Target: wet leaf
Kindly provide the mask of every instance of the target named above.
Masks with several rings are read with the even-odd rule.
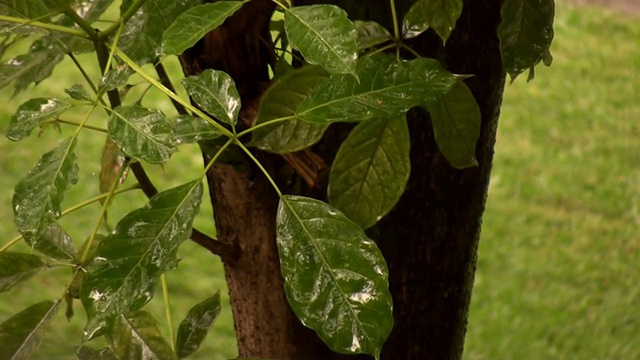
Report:
[[[456,80],[456,76],[444,70],[438,62],[431,59],[421,58],[409,61],[398,62],[393,55],[380,55],[360,59],[358,66],[358,74],[361,82],[348,75],[335,75],[329,80],[318,86],[298,107],[296,114],[299,118],[313,123],[326,124],[334,122],[346,122],[361,121],[379,118],[392,118],[403,114],[411,108],[427,101],[434,101],[450,90]]]
[[[162,44],[162,50],[165,55],[177,55],[181,54],[187,49],[193,46],[208,33],[219,26],[229,17],[239,10],[246,1],[220,1],[218,2],[205,4],[197,6],[186,11],[176,18],[175,22],[168,28],[164,34]]]
[[[48,35],[35,41],[31,46],[28,53],[13,58],[0,65],[0,88],[3,88],[14,82],[15,94],[23,91],[32,83],[38,84],[45,79],[50,76],[53,70],[62,60],[66,51]]]
[[[175,151],[175,141],[171,124],[165,115],[159,110],[153,109],[149,109],[136,105],[122,106],[117,107],[113,110],[108,123],[108,129],[112,139],[117,144],[121,151],[131,157],[141,159],[153,164],[166,162]]]
[[[440,150],[447,160],[455,167],[460,169],[478,165],[475,155],[476,143],[480,134],[481,118],[480,110],[472,93],[460,79],[449,92],[436,102],[425,105],[431,116],[436,141]]]
[[[527,69],[531,69],[542,60],[548,67],[551,63],[550,46],[554,36],[553,23],[555,11],[554,0],[505,0],[501,9],[502,21],[498,28],[503,63],[512,80]]]
[[[303,197],[286,195],[282,198],[277,212],[277,242],[287,298],[294,312],[304,325],[314,330],[332,350],[342,353],[365,353],[378,357],[382,346],[393,326],[392,299],[388,289],[388,270],[382,254],[374,242],[367,238],[363,230],[338,210],[318,200]]]
[[[72,87],[64,90],[72,99],[80,101],[92,101],[91,97],[83,85],[78,84],[74,84]]]
[[[110,69],[101,80],[99,86],[100,93],[104,93],[112,90],[117,89],[125,85],[130,77],[134,72],[127,64],[121,64]]]
[[[0,252],[0,292],[4,292],[9,290],[18,283],[25,281],[47,268],[47,264],[38,256],[34,255],[14,252]]]
[[[403,22],[403,38],[412,38],[419,35],[430,27],[435,31],[444,42],[447,40],[462,12],[463,4],[463,0],[420,0],[414,3],[405,16]]]
[[[368,228],[374,225],[394,207],[404,192],[410,173],[410,160],[409,155],[410,147],[409,130],[404,116],[400,116],[393,119],[377,119],[361,123],[353,129],[341,146],[333,163],[329,178],[328,197],[330,203],[363,228]]]
[[[169,344],[162,336],[157,322],[148,312],[142,311],[138,311],[132,314],[119,316],[113,327],[107,337],[110,345],[119,359],[136,360],[168,360],[177,359],[176,355]]]
[[[193,307],[189,312],[187,316],[181,323],[178,330],[176,345],[176,352],[179,358],[184,358],[189,356],[195,352],[200,346],[212,324],[213,324],[220,312],[220,292],[218,291],[215,295],[201,302]]]
[[[175,135],[176,143],[181,144],[194,143],[199,141],[208,140],[212,140],[223,136],[222,132],[213,125],[204,119],[186,115],[179,115],[175,123],[173,129]]]
[[[47,300],[36,304],[29,307],[0,324],[0,349],[2,349],[2,358],[7,359],[18,360],[29,359],[40,343],[44,329],[56,315],[60,301]]]
[[[129,170],[123,172],[122,170],[125,160],[125,156],[120,151],[120,150],[110,137],[107,137],[102,153],[101,162],[100,182],[99,186],[101,194],[109,193],[114,183],[117,181],[121,184],[125,181]]]
[[[296,109],[301,102],[321,83],[327,80],[329,76],[325,70],[318,66],[307,66],[302,68],[290,71],[277,80],[263,95],[259,113],[254,126],[276,119],[295,115]],[[320,140],[326,129],[327,125],[313,124],[297,119],[287,121],[264,127],[253,132],[251,145],[267,151],[278,153],[286,153],[298,151],[307,148]]]
[[[333,74],[351,74],[354,78],[358,77],[356,71],[357,49],[356,39],[357,33],[353,24],[348,18],[347,13],[342,9],[333,5],[313,5],[309,6],[297,6],[287,9],[285,13],[285,28],[290,45],[301,53],[308,63],[320,65]]]
[[[99,244],[94,262],[89,266],[80,290],[80,297],[88,317],[88,322],[85,328],[85,339],[91,339],[102,330],[117,316],[139,309],[152,298],[154,287],[160,275],[176,266],[176,253],[179,245],[190,236],[192,229],[192,222],[199,208],[203,190],[201,182],[197,180],[159,193],[151,199],[147,205],[128,214],[116,226],[115,231]]]
[[[34,235],[26,234],[24,236],[25,242],[34,248],[34,249],[47,256],[59,260],[66,261],[73,260],[75,251],[71,237],[66,232],[57,222],[49,222],[43,223],[39,231]]]
[[[115,354],[108,348],[103,348],[98,350],[85,346],[80,346],[77,350],[77,355],[79,360],[118,360]]]
[[[358,50],[363,50],[378,45],[382,44],[393,39],[393,37],[385,27],[373,21],[355,21],[354,23],[357,33],[357,46]]]
[[[232,126],[235,126],[241,105],[240,96],[235,86],[233,79],[225,72],[211,69],[208,69],[198,75],[188,77],[182,80],[184,87],[195,102],[206,112],[220,120]]]
[[[10,121],[9,126],[6,132],[6,136],[11,140],[18,141],[29,136],[33,130],[46,120],[57,117],[72,107],[67,101],[54,98],[35,98],[27,101],[19,106],[16,112],[12,117]]]

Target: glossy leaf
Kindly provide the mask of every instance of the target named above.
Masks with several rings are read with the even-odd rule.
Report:
[[[200,346],[202,342],[205,338],[209,329],[216,319],[220,312],[220,292],[218,291],[215,295],[203,301],[192,308],[185,319],[181,323],[178,330],[176,345],[176,352],[179,358],[184,358],[189,356],[195,352]]]
[[[208,140],[212,140],[223,136],[222,132],[206,120],[188,115],[179,115],[175,123],[173,129],[175,135],[176,143],[181,144],[194,143],[199,141]]]
[[[102,93],[110,91],[121,87],[125,85],[130,77],[134,72],[127,64],[121,64],[114,67],[106,73],[104,77],[100,80],[99,88]]]
[[[286,195],[282,198],[277,212],[277,242],[287,298],[294,312],[304,325],[313,329],[332,350],[342,353],[365,353],[378,357],[382,346],[393,326],[392,299],[388,289],[388,270],[382,254],[374,242],[367,238],[363,230],[338,210],[318,200],[303,197]]]
[[[24,235],[25,242],[41,253],[51,258],[64,261],[73,260],[75,251],[71,237],[66,232],[58,223],[53,221],[44,223],[35,235],[28,234]]]
[[[11,59],[0,65],[0,88],[3,88],[14,82],[15,94],[24,90],[32,83],[38,84],[45,79],[50,76],[53,70],[62,60],[65,53],[64,49],[49,36],[38,38],[31,46],[29,52]]]
[[[16,186],[13,198],[13,208],[17,227],[21,234],[32,239],[38,239],[52,222],[59,218],[61,213],[61,204],[68,188],[78,181],[78,168],[74,151],[76,140],[72,138],[68,138],[53,150],[42,156],[38,163]]]
[[[139,309],[152,298],[154,287],[160,275],[174,267],[177,261],[176,254],[179,245],[191,235],[193,219],[199,208],[203,190],[201,182],[197,180],[162,192],[153,197],[147,205],[128,214],[116,226],[115,231],[99,244],[94,262],[89,266],[80,290],[80,297],[88,317],[88,322],[85,328],[85,339],[91,339],[117,316]]]
[[[302,68],[290,71],[275,82],[263,95],[259,113],[254,126],[279,118],[294,116],[298,105],[321,83],[327,80],[329,76],[325,70],[318,66],[306,66]],[[264,127],[253,132],[253,136],[251,145],[267,151],[278,153],[286,153],[298,151],[307,148],[320,140],[326,129],[327,125],[313,124],[297,119],[292,119],[287,121]]]
[[[119,359],[135,360],[167,360],[178,359],[176,355],[171,348],[170,344],[162,337],[157,321],[147,312],[141,310],[131,314],[119,316],[113,327],[108,334],[108,340],[111,348]]]
[[[463,0],[420,0],[414,3],[405,16],[403,22],[403,38],[412,38],[419,35],[430,27],[435,31],[444,42],[447,40],[462,12],[463,4]]]
[[[101,194],[109,193],[114,183],[117,181],[121,184],[125,181],[129,170],[122,170],[125,162],[125,157],[117,146],[110,137],[107,137],[102,151],[101,162],[100,182],[99,186]]]
[[[404,192],[410,173],[410,160],[409,156],[410,146],[409,131],[404,115],[393,119],[378,119],[361,123],[353,129],[341,146],[333,163],[329,178],[328,197],[330,203],[363,228],[370,228],[393,208]]]
[[[502,6],[502,21],[498,28],[503,63],[512,80],[527,69],[531,69],[542,60],[548,67],[551,63],[552,59],[550,51],[550,46],[554,36],[553,25],[555,10],[554,0],[505,0]]]
[[[182,82],[185,88],[194,101],[206,112],[220,120],[230,125],[235,126],[241,105],[240,96],[231,77],[223,71],[208,69],[201,73],[200,75],[187,77]]]
[[[435,139],[441,152],[453,166],[460,169],[478,165],[475,155],[476,143],[480,134],[481,118],[480,110],[472,93],[464,83],[459,80],[449,93],[445,94],[439,101],[427,104],[426,107],[430,113],[434,130]]]
[[[79,360],[118,360],[115,354],[109,348],[95,349],[85,346],[80,346],[77,350],[77,355]]]
[[[175,142],[171,124],[167,118],[161,111],[154,109],[149,109],[136,105],[129,106],[120,106],[113,109],[108,124],[108,129],[112,139],[124,153],[132,157],[144,160],[150,163],[162,163],[168,160],[175,151]]]
[[[57,313],[60,302],[47,300],[33,305],[29,307],[0,324],[0,347],[3,360],[4,359],[20,360],[29,359],[40,343],[44,329],[51,321]]]
[[[165,55],[177,55],[181,54],[187,49],[193,46],[208,33],[219,26],[229,17],[242,7],[245,1],[220,1],[218,2],[205,4],[197,6],[186,11],[176,18],[175,22],[168,28],[164,34],[162,44],[162,50]]]
[[[336,75],[316,88],[309,97],[302,102],[298,108],[296,114],[302,120],[322,124],[337,122],[361,121],[379,118],[389,118],[399,116],[415,106],[430,101],[434,101],[450,90],[456,80],[456,76],[443,69],[437,61],[431,59],[421,58],[409,61],[398,62],[393,55],[381,55],[359,59],[358,74],[361,82],[347,75]]]
[[[91,97],[83,85],[78,84],[74,84],[72,87],[64,90],[72,99],[80,101],[92,101]]]
[[[6,134],[9,139],[14,141],[18,141],[29,136],[34,128],[38,127],[43,121],[57,117],[72,107],[67,101],[54,98],[35,98],[27,101],[19,106],[16,112],[11,118]]]
[[[309,6],[298,6],[287,9],[285,13],[285,28],[290,45],[301,53],[307,62],[320,65],[333,74],[350,74],[357,78],[356,68],[357,52],[357,33],[353,24],[348,18],[347,13],[342,9],[333,5],[313,5]]]
[[[18,283],[25,281],[47,268],[47,264],[38,256],[34,255],[14,252],[0,252],[0,292],[4,292],[9,290]]]
[[[355,21],[354,23],[357,33],[357,46],[358,50],[363,50],[378,45],[382,44],[393,39],[393,37],[385,27],[373,21]]]

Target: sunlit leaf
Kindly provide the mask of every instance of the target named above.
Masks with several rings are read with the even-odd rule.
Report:
[[[450,90],[456,80],[456,76],[443,69],[437,61],[431,59],[421,58],[409,61],[397,61],[393,55],[380,55],[360,59],[358,66],[358,74],[361,82],[348,75],[334,75],[330,80],[323,83],[316,88],[309,97],[302,102],[298,108],[296,114],[300,119],[316,123],[325,124],[336,122],[361,121],[377,118],[389,118],[399,116],[415,106],[430,101],[434,101]]]
[[[136,360],[170,360],[178,358],[171,348],[170,344],[162,337],[157,321],[148,313],[144,311],[138,311],[131,314],[119,316],[109,333],[107,337],[111,347],[119,359]]]
[[[313,5],[309,6],[298,6],[289,8],[285,13],[285,28],[290,45],[299,51],[310,64],[319,64],[332,74],[350,74],[357,78],[356,68],[357,52],[357,33],[353,24],[348,18],[347,13],[342,9],[333,5]]]
[[[164,34],[162,44],[162,50],[165,55],[178,55],[194,45],[208,33],[219,26],[229,17],[242,7],[244,1],[220,1],[218,2],[205,4],[197,6],[186,11],[176,18],[175,22],[168,28]]]
[[[365,353],[378,357],[382,346],[393,326],[392,299],[388,287],[388,270],[382,254],[374,242],[367,238],[363,230],[338,210],[318,200],[303,197],[286,195],[282,198],[277,212],[277,242],[287,298],[294,312],[304,325],[315,330],[330,348],[341,353]]]
[[[240,96],[235,86],[233,79],[225,72],[211,69],[208,69],[198,75],[185,78],[182,82],[185,88],[194,101],[199,105],[209,114],[230,125],[235,126],[241,105]]]
[[[404,192],[410,173],[410,160],[409,156],[410,146],[409,131],[404,116],[400,116],[393,119],[377,119],[361,123],[353,129],[341,146],[332,165],[329,180],[328,195],[330,203],[363,228],[367,228],[372,226],[393,208]]]
[[[4,292],[9,290],[18,283],[25,281],[47,268],[47,264],[38,256],[30,254],[11,252],[0,252],[0,292]]]
[[[152,298],[154,287],[160,275],[176,265],[176,253],[179,245],[191,235],[193,219],[199,208],[202,195],[202,183],[198,180],[162,192],[153,197],[147,205],[128,214],[116,226],[115,231],[99,244],[94,262],[89,266],[80,290],[80,297],[88,315],[88,322],[85,328],[85,339],[91,339],[117,316],[139,309]]]
[[[56,315],[60,302],[47,300],[36,304],[29,307],[0,324],[0,346],[2,358],[16,360],[29,359],[40,343],[45,328]]]
[[[373,21],[355,21],[354,23],[357,33],[357,44],[358,50],[363,50],[386,42],[393,39],[393,38],[387,29],[383,26]]]
[[[532,68],[542,60],[548,67],[551,63],[550,46],[554,37],[553,24],[555,9],[554,0],[505,0],[501,9],[502,21],[498,28],[503,63],[513,82],[520,73]]]
[[[298,106],[313,90],[318,85],[329,78],[328,73],[322,68],[318,66],[308,66],[288,72],[277,80],[263,95],[259,113],[254,126],[276,119],[294,116]],[[326,129],[327,125],[313,124],[297,119],[293,119],[278,123],[254,131],[251,145],[267,151],[278,153],[286,153],[298,151],[306,148],[319,141]]]
[[[91,97],[83,85],[78,84],[74,84],[72,87],[64,90],[72,99],[80,101],[92,101]]]
[[[212,140],[223,136],[222,132],[209,122],[203,119],[187,115],[179,115],[175,123],[173,129],[175,135],[176,143],[181,144],[194,143],[199,141],[208,140]]]
[[[66,232],[58,223],[52,221],[43,223],[40,229],[35,235],[25,233],[24,238],[27,244],[28,244],[41,253],[47,256],[55,259],[64,261],[73,260],[75,251],[71,237]]]
[[[472,93],[460,79],[449,92],[436,102],[425,105],[431,116],[436,141],[441,152],[455,168],[464,168],[478,165],[475,155],[476,143],[480,134],[481,116],[479,108]]]
[[[102,194],[108,193],[112,188],[114,183],[117,181],[121,184],[125,181],[128,171],[122,169],[125,161],[125,157],[117,146],[110,137],[107,137],[102,153],[101,162],[100,182],[99,187]]]
[[[447,40],[462,12],[463,4],[463,0],[420,0],[414,3],[405,16],[403,22],[403,38],[412,38],[419,35],[430,27],[437,33],[444,42]]]
[[[85,346],[80,346],[77,350],[77,355],[79,360],[118,360],[115,354],[109,348],[95,349]]]
[[[120,106],[113,109],[108,124],[109,133],[113,140],[124,153],[132,157],[144,160],[150,163],[162,163],[168,160],[175,151],[175,141],[171,124],[167,118],[161,111],[154,109],[149,109],[136,105],[129,106]]]
[[[218,291],[215,295],[201,302],[193,307],[189,312],[187,316],[181,323],[178,330],[176,345],[176,352],[179,358],[184,358],[189,356],[195,352],[200,346],[202,342],[205,338],[209,329],[220,313],[220,292]]]
[[[27,101],[19,106],[16,112],[11,118],[8,129],[6,131],[6,135],[10,140],[17,141],[29,136],[34,128],[38,127],[42,122],[60,115],[73,106],[66,101],[54,98],[35,98]]]

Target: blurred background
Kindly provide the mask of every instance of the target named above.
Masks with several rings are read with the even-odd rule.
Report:
[[[640,359],[640,0],[576,0],[557,3],[552,67],[537,67],[535,80],[527,83],[525,74],[506,88],[496,148],[495,162],[483,228],[465,352],[465,359]],[[221,289],[223,294],[223,312],[194,359],[227,359],[236,356],[234,332],[222,268],[218,260],[189,242],[181,247],[179,267],[168,275],[175,328],[192,306]],[[39,137],[34,135],[18,144],[0,137],[0,189],[0,243],[4,244],[16,237],[11,202],[14,186],[35,165],[41,155],[56,146],[63,137],[50,128]],[[0,296],[0,321],[41,300],[61,297],[71,270],[59,266]],[[78,152],[82,186],[73,187],[65,199],[65,209],[98,194],[99,159],[105,136],[88,131],[79,136]],[[69,60],[55,70],[53,78],[12,98],[12,88],[0,92],[6,103],[0,110],[0,131],[4,131],[17,107],[29,98],[63,96],[61,91],[84,80]],[[80,305],[76,303],[76,316],[69,322],[60,314],[46,334],[37,359],[67,359],[81,340],[84,319]],[[200,175],[202,163],[197,147],[182,148],[165,167],[147,166],[159,188],[165,189]],[[83,217],[62,218],[61,223],[79,244],[92,230],[100,209],[96,203],[82,210]],[[147,202],[142,194],[129,193],[116,200],[110,216],[112,224],[123,214]],[[195,226],[214,235],[211,206],[205,202]],[[176,115],[169,102],[152,90],[143,104]],[[165,325],[163,297],[158,296],[146,307]],[[79,59],[96,76],[94,57],[85,55]],[[105,113],[95,112],[91,124],[104,127]],[[62,118],[78,121],[84,110],[65,114]],[[178,63],[174,60],[168,65],[177,80]],[[11,249],[30,251],[20,243]],[[69,133],[75,128],[65,127],[62,132]],[[131,83],[143,82],[133,77]],[[145,91],[140,86],[131,91]]]

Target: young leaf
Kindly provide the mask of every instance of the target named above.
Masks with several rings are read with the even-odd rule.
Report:
[[[164,34],[162,44],[162,52],[166,55],[177,55],[181,54],[187,49],[193,46],[208,33],[219,26],[229,17],[242,7],[245,1],[222,1],[200,5],[186,11],[176,18],[175,22],[168,28]]]
[[[51,258],[64,261],[73,260],[75,251],[71,237],[66,232],[59,224],[54,221],[43,223],[40,229],[35,235],[27,234],[24,235],[25,240],[28,244],[41,253]]]
[[[298,6],[287,9],[285,13],[285,28],[288,39],[293,48],[300,51],[308,63],[320,65],[333,74],[350,74],[357,79],[356,67],[357,53],[357,33],[353,24],[348,18],[347,13],[342,9],[333,5],[312,5],[310,6]]]
[[[216,294],[196,305],[190,310],[187,316],[181,323],[178,330],[176,345],[176,352],[179,358],[184,358],[189,356],[195,352],[205,338],[209,329],[220,313],[220,293],[219,290]]]
[[[80,297],[88,317],[88,322],[85,328],[85,339],[91,339],[117,316],[139,309],[151,299],[154,287],[160,275],[177,265],[176,253],[179,245],[191,235],[193,219],[199,208],[202,195],[202,183],[198,180],[162,192],[153,197],[145,207],[135,210],[123,218],[116,226],[115,231],[99,244],[94,262],[89,266],[80,290]]]
[[[188,115],[179,115],[175,123],[173,129],[176,141],[179,144],[183,144],[194,143],[199,141],[216,139],[224,135],[219,130],[206,120]]]
[[[0,292],[4,292],[9,290],[18,283],[25,281],[47,268],[47,264],[38,256],[30,254],[11,252],[0,252]]]
[[[183,79],[182,83],[189,94],[193,99],[203,110],[222,121],[232,126],[235,126],[241,105],[240,96],[231,77],[225,72],[211,69],[207,69],[199,75],[190,77]]]
[[[77,355],[79,360],[118,360],[115,354],[108,348],[103,348],[98,350],[85,346],[80,346],[77,350]]]
[[[74,84],[72,87],[64,90],[72,99],[80,101],[92,101],[91,97],[83,85],[78,84]]]
[[[167,118],[161,111],[153,109],[149,109],[136,105],[120,106],[113,109],[108,124],[108,129],[112,139],[124,153],[132,157],[141,159],[151,163],[162,163],[168,160],[175,151],[175,140],[171,125]]]
[[[61,301],[52,301],[48,300],[33,305],[29,307],[0,324],[0,347],[3,359],[29,359],[40,343],[44,329],[57,313],[58,307]]]
[[[542,60],[548,67],[551,63],[550,46],[554,36],[553,23],[555,10],[554,0],[505,0],[501,9],[502,21],[498,28],[503,63],[513,82],[520,73],[527,69],[531,69]]]
[[[363,50],[386,42],[393,39],[393,38],[389,32],[384,26],[372,21],[355,21],[354,23],[357,33],[357,46],[358,50]]]
[[[8,129],[6,131],[6,136],[11,140],[18,141],[29,136],[34,128],[35,128],[42,122],[51,118],[55,118],[73,106],[66,101],[54,98],[35,98],[27,101],[19,106],[16,112],[11,118]]]
[[[147,312],[141,310],[131,314],[119,316],[113,327],[109,333],[107,338],[111,347],[119,359],[169,360],[178,359],[168,342],[163,338],[156,320]]]
[[[391,118],[401,115],[413,107],[428,101],[434,101],[450,90],[456,80],[456,76],[443,69],[436,60],[421,58],[409,61],[397,61],[393,55],[379,55],[360,59],[358,66],[358,74],[360,82],[348,75],[336,75],[316,88],[309,97],[304,100],[297,109],[296,115],[306,121],[322,124],[342,121],[347,122],[368,120],[376,118]]]
[[[410,160],[409,156],[410,146],[409,131],[404,116],[400,116],[393,119],[377,119],[361,123],[353,129],[340,148],[332,166],[329,178],[328,196],[330,203],[363,228],[367,228],[373,225],[393,208],[404,192],[410,173]]]
[[[76,143],[75,138],[68,138],[53,150],[45,154],[34,168],[17,184],[13,197],[13,207],[17,229],[26,237],[37,239],[45,231],[49,224],[60,217],[62,203],[65,193],[69,187],[78,181],[78,168],[75,154],[73,153]]]
[[[444,42],[447,40],[462,12],[463,4],[463,0],[418,0],[410,9],[405,16],[403,22],[403,38],[412,38],[419,35],[430,27],[437,33]]]
[[[460,169],[478,165],[475,155],[476,143],[480,134],[481,116],[479,108],[472,93],[462,81],[458,80],[452,89],[439,100],[425,105],[431,116],[436,141],[440,150],[447,160],[455,167]]]
[[[328,73],[319,66],[306,66],[300,69],[292,70],[276,81],[263,95],[259,113],[255,123],[257,125],[276,119],[293,116],[298,106],[313,90],[317,86],[329,78]],[[258,129],[253,134],[251,145],[267,151],[278,153],[287,153],[302,150],[316,143],[323,135],[328,125],[313,124],[297,119],[293,119]]]
[[[294,312],[304,325],[313,329],[332,350],[342,353],[365,353],[378,357],[382,346],[393,326],[392,299],[388,287],[388,270],[382,254],[374,242],[367,238],[362,229],[336,209],[323,202],[309,198],[287,195],[282,198],[277,212],[277,242],[287,298]]]

